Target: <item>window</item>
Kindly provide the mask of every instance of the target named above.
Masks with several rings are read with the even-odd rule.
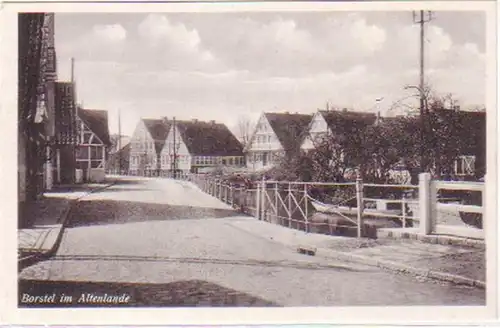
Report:
[[[456,175],[463,176],[470,175],[474,175],[475,171],[475,156],[460,156],[455,162],[455,164],[454,171]]]
[[[98,168],[100,167],[102,162],[99,160],[92,160],[91,163],[91,168]]]
[[[88,146],[79,146],[78,148],[77,146],[77,151],[76,155],[77,159],[88,159],[89,155],[89,150]]]
[[[103,157],[103,148],[99,146],[92,146],[90,147],[91,151],[91,159],[94,160],[101,160]]]
[[[270,143],[271,143],[271,135],[268,135],[267,140],[268,138],[267,142]]]

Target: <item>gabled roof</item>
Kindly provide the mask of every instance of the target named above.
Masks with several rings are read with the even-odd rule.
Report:
[[[283,148],[286,152],[299,149],[302,139],[304,138],[313,115],[306,114],[274,113],[264,113],[265,116],[281,144]]]
[[[243,148],[241,144],[229,129],[224,124],[212,122],[194,121],[177,121],[176,125],[191,155],[202,156],[243,156]]]
[[[322,115],[326,122],[328,127],[332,128],[341,124],[354,124],[369,125],[374,124],[377,120],[377,115],[373,113],[342,110],[319,110],[318,112]]]
[[[153,139],[155,144],[155,149],[157,153],[160,153],[164,145],[170,129],[171,121],[164,119],[142,119],[143,123]]]
[[[85,124],[105,145],[110,146],[111,142],[109,134],[108,121],[108,112],[104,110],[95,110],[83,109],[79,108],[78,111],[78,116]]]

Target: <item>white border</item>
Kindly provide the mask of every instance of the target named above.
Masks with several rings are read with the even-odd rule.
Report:
[[[49,324],[53,325],[68,324],[142,324],[180,324],[184,325],[199,324],[318,324],[323,323],[356,324],[368,323],[375,324],[407,324],[411,323],[472,324],[494,322],[498,315],[497,284],[497,210],[498,199],[496,194],[497,170],[497,119],[496,115],[497,77],[496,72],[497,46],[496,3],[492,1],[439,1],[429,2],[385,2],[329,3],[323,2],[293,3],[277,2],[255,3],[176,3],[172,4],[88,3],[0,3],[0,100],[1,126],[4,155],[0,164],[1,189],[0,194],[3,203],[0,209],[2,224],[0,231],[0,265],[3,269],[0,290],[0,324]],[[487,307],[347,307],[271,308],[206,309],[202,308],[185,309],[72,309],[66,310],[44,309],[17,309],[17,260],[16,256],[17,240],[17,174],[17,151],[15,142],[17,135],[17,11],[74,12],[188,12],[295,11],[331,11],[378,10],[391,11],[416,9],[437,10],[481,10],[487,12],[487,72],[488,150],[487,159],[488,171],[486,204],[488,209],[486,231],[488,272],[487,277]]]

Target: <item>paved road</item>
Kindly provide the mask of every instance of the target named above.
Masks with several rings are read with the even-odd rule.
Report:
[[[91,301],[75,302],[84,293],[106,293],[113,295],[124,293],[130,296],[129,305],[154,306],[212,305],[251,306],[275,305],[279,306],[388,305],[485,305],[485,293],[481,290],[426,281],[420,281],[413,277],[394,274],[371,267],[300,255],[284,245],[237,227],[244,221],[251,224],[269,224],[241,216],[230,208],[186,182],[163,179],[123,178],[114,186],[85,198],[73,213],[57,254],[51,259],[27,268],[21,273],[20,294],[38,295],[56,293],[58,299],[61,294],[73,295],[73,305],[93,305]]]

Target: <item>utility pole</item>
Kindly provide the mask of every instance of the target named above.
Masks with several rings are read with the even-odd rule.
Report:
[[[413,19],[414,23],[420,25],[420,75],[419,91],[420,95],[420,111],[421,137],[420,155],[421,159],[420,164],[420,171],[423,172],[427,169],[426,147],[427,117],[427,111],[425,107],[426,102],[425,87],[425,82],[424,78],[425,74],[424,58],[425,54],[425,50],[424,46],[425,42],[425,23],[432,21],[432,15],[431,11],[420,10],[418,15],[414,10],[413,15]]]
[[[73,84],[74,80],[74,59],[72,56],[71,61],[71,78],[70,76],[71,80],[70,80]]]
[[[78,127],[78,105],[76,97],[76,91],[74,71],[74,59],[75,58],[71,57],[71,68],[70,85],[72,89],[73,102],[74,108],[75,117],[73,123],[77,125],[76,130],[80,136],[80,127]],[[73,177],[75,183],[76,181],[76,168],[78,167],[76,147],[74,147],[73,150],[74,169],[74,173]],[[61,180],[60,173],[61,175],[60,158],[60,150],[58,147],[57,152],[57,161],[58,181],[60,184]],[[87,177],[90,177],[90,160],[87,169]],[[78,144],[79,142],[83,142],[83,140],[79,140],[79,136],[77,136],[74,141]],[[81,177],[86,180],[86,178]]]
[[[173,178],[176,179],[177,163],[177,158],[176,139],[176,120],[174,116],[173,118],[173,155],[172,162]]]
[[[122,172],[122,163],[121,144],[121,137],[122,139],[121,130],[121,120],[120,109],[118,109],[118,135],[117,146],[118,158],[118,162],[119,174],[123,173]]]

